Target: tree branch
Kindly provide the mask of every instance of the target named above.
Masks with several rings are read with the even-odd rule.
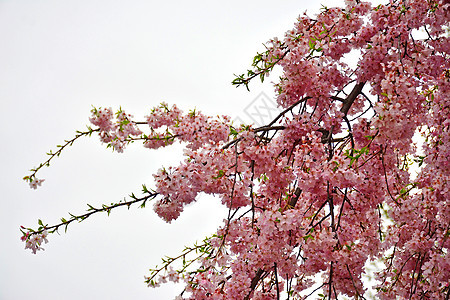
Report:
[[[70,213],[71,218],[68,220],[61,218],[61,223],[55,225],[49,226],[44,225],[40,227],[40,229],[36,231],[30,228],[26,228],[29,232],[29,236],[39,234],[45,231],[52,233],[58,230],[61,226],[65,226],[66,232],[68,225],[74,221],[82,222],[83,221],[92,215],[96,213],[103,212],[107,212],[109,216],[112,209],[123,206],[127,206],[128,208],[135,203],[142,202],[141,207],[145,207],[145,202],[156,197],[159,193],[155,192],[151,192],[147,191],[148,195],[140,198],[137,198],[133,193],[130,197],[134,200],[129,201],[125,201],[113,204],[109,206],[105,205],[102,205],[102,208],[96,208],[89,204],[87,204],[89,208],[87,213],[77,216]]]
[[[365,84],[365,82],[361,82],[356,84],[351,92],[347,97],[345,100],[343,105],[340,111],[346,116],[351,106],[357,97],[361,92]]]
[[[94,132],[100,131],[100,129],[99,128],[95,129],[88,127],[88,131],[83,132],[79,131],[76,131],[76,133],[75,137],[70,140],[64,140],[65,144],[56,146],[59,148],[56,152],[52,152],[52,150],[51,150],[46,154],[50,156],[46,161],[42,163],[36,168],[30,170],[32,173],[29,175],[24,177],[23,179],[27,181],[32,181],[38,171],[44,166],[50,166],[50,162],[53,158],[58,157],[59,157],[63,149],[67,147],[68,146],[72,146],[73,143],[78,139],[83,136],[90,136]]]

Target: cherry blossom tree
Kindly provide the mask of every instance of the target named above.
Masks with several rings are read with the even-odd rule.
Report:
[[[146,276],[146,283],[153,288],[167,281],[182,282],[185,288],[177,299],[281,299],[305,299],[309,297],[365,299],[368,287],[363,279],[368,262],[377,262],[375,292],[378,299],[449,299],[450,293],[450,238],[449,174],[450,78],[449,0],[392,0],[387,4],[374,7],[368,2],[347,0],[344,8],[324,8],[313,18],[304,13],[283,38],[269,40],[265,51],[256,55],[250,69],[233,80],[233,84],[249,88],[251,81],[258,78],[262,81],[278,66],[283,73],[274,85],[281,113],[264,127],[235,124],[227,117],[209,117],[196,110],[185,113],[176,106],[163,103],[149,111],[146,120],[138,121],[121,109],[115,112],[110,108],[93,108],[90,120],[92,125],[48,154],[48,159],[23,178],[35,189],[43,183],[36,174],[76,141],[84,136],[99,135],[101,142],[120,153],[132,142],[142,142],[145,148],[159,149],[180,141],[185,146],[184,161],[177,166],[160,169],[154,176],[153,189],[144,185],[141,195],[131,194],[129,199],[99,207],[88,205],[87,213],[61,218],[61,223],[49,225],[40,220],[36,229],[22,227],[22,240],[35,254],[47,241],[48,235],[102,212],[110,213],[114,208],[152,205],[156,213],[167,222],[177,219],[186,205],[195,201],[201,192],[219,197],[228,210],[228,216],[214,235],[184,249],[179,256],[166,258]],[[424,141],[420,146],[413,142],[413,134],[419,134]],[[416,168],[417,176],[412,176],[411,168]]]

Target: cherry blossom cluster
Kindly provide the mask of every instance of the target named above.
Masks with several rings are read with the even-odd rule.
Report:
[[[448,281],[450,275],[439,266],[449,264],[448,251],[448,169],[448,96],[449,77],[448,48],[444,47],[443,26],[448,26],[448,4],[438,1],[397,2],[372,8],[368,3],[346,0],[347,8],[327,8],[313,20],[304,14],[283,41],[274,38],[268,52],[254,59],[264,63],[249,75],[266,72],[274,61],[283,67],[284,75],[276,86],[279,104],[289,112],[277,121],[279,125],[242,132],[220,152],[204,148],[202,157],[215,157],[198,164],[197,157],[191,155],[181,168],[173,168],[177,185],[186,187],[186,198],[190,204],[198,192],[204,191],[220,195],[229,209],[251,208],[235,219],[229,219],[220,231],[224,241],[218,247],[228,255],[225,272],[215,267],[199,274],[187,290],[193,294],[189,298],[244,299],[277,299],[277,289],[287,288],[291,295],[306,296],[303,291],[320,287],[323,295],[334,298],[341,294],[360,298],[367,292],[362,280],[367,260],[378,258],[385,261],[385,268],[376,275],[380,284],[375,288],[379,298],[388,299],[398,296],[406,298],[436,297],[449,293]],[[415,131],[425,125],[429,129],[423,134],[428,141],[422,174],[416,181],[410,182],[408,155],[413,155],[412,138]],[[162,181],[158,175],[158,191],[166,195],[166,208],[181,202],[170,198],[179,192],[168,188],[171,176]],[[361,58],[356,69],[352,69],[341,59],[352,50],[359,51]],[[421,27],[430,34],[428,39],[416,40],[412,32]],[[353,85],[354,81],[366,83],[367,93]],[[295,114],[291,107],[298,107],[302,115]],[[235,83],[248,84],[242,76]],[[220,173],[213,173],[210,166],[217,166]],[[158,207],[159,214],[164,217],[164,210]],[[318,280],[316,274],[322,274],[322,281]],[[228,163],[228,169],[222,166],[223,161]],[[283,130],[279,135],[272,135],[278,130]]]
[[[229,116],[222,116],[222,118],[217,120],[203,114],[194,110],[185,115],[175,104],[169,108],[168,104],[164,102],[159,106],[151,110],[151,114],[147,116],[147,122],[151,129],[151,134],[146,137],[145,147],[154,149],[172,144],[176,137],[183,142],[187,142],[187,148],[193,149],[197,149],[206,144],[216,144],[227,139],[229,134],[230,120]],[[166,129],[162,131],[156,131],[161,127]]]
[[[450,294],[449,224],[450,218],[449,158],[450,154],[450,39],[446,33],[449,27],[450,2],[442,0],[394,0],[374,7],[365,1],[347,0],[343,8],[325,8],[313,18],[304,13],[283,38],[269,40],[266,51],[255,56],[251,70],[235,79],[233,84],[249,86],[250,81],[258,77],[263,81],[277,64],[284,72],[275,86],[277,101],[282,111],[270,123],[260,127],[250,125],[234,126],[228,117],[210,117],[194,110],[185,114],[177,106],[164,103],[152,109],[144,122],[137,122],[121,110],[114,114],[111,109],[93,109],[91,123],[97,127],[75,137],[99,132],[101,140],[120,153],[130,141],[141,140],[146,148],[155,149],[171,145],[176,140],[185,144],[184,159],[178,166],[160,168],[154,176],[155,191],[142,190],[151,196],[138,198],[132,194],[133,201],[155,199],[153,206],[156,213],[168,223],[180,217],[185,206],[196,201],[200,192],[217,196],[229,211],[227,218],[214,235],[195,245],[186,247],[179,256],[164,259],[161,266],[151,270],[145,281],[152,288],[168,281],[185,283],[185,288],[176,299],[280,299],[283,292],[292,300],[318,296],[327,299],[376,297],[380,299],[447,299]],[[22,238],[35,253],[46,240],[45,231],[31,231]],[[375,273],[375,287],[369,290],[362,278],[368,273],[367,262],[383,264]],[[416,149],[411,138],[418,132],[425,139],[421,150]],[[27,179],[35,187],[42,182],[34,177],[39,167]],[[420,166],[417,177],[410,176],[415,162]],[[143,133],[137,125],[148,125],[150,133]]]
[[[30,179],[29,183],[30,187],[30,188],[35,189],[37,189],[38,186],[41,186],[42,182],[46,180],[44,179],[40,179],[33,177],[35,178]]]
[[[126,113],[121,109],[115,113],[115,121],[114,119],[114,115],[111,108],[101,108],[97,109],[96,108],[92,109],[92,117],[89,119],[92,124],[98,126],[100,131],[99,135],[102,142],[106,143],[116,151],[122,153],[125,147],[134,137],[140,136],[142,132],[137,128],[135,123],[132,120],[132,116]]]
[[[44,230],[43,232],[36,234],[33,233],[29,231],[28,232],[23,234],[21,238],[22,241],[25,242],[25,249],[29,249],[35,254],[40,250],[46,250],[40,246],[44,243],[42,242],[48,243],[47,236],[48,236],[48,232]]]

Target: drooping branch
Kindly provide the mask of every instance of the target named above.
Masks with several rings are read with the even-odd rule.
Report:
[[[134,200],[126,201],[121,201],[117,203],[113,203],[110,205],[104,205],[100,208],[93,207],[92,205],[88,204],[87,213],[80,215],[76,215],[69,213],[70,217],[67,221],[65,218],[61,218],[61,222],[55,225],[49,226],[43,224],[41,220],[39,220],[39,224],[41,225],[38,230],[34,230],[30,228],[21,228],[29,230],[27,233],[23,232],[28,238],[33,235],[37,235],[47,231],[51,233],[58,231],[60,227],[64,226],[66,231],[69,224],[75,221],[81,222],[96,213],[105,212],[109,215],[112,210],[119,207],[125,206],[129,209],[131,205],[141,202],[140,208],[143,208],[148,200],[153,199],[160,194],[156,192],[151,192],[147,190],[144,185],[144,191],[147,195],[141,197],[137,197],[133,194],[129,196]]]
[[[66,147],[71,146],[72,146],[75,141],[80,138],[84,136],[91,136],[93,132],[97,132],[101,130],[99,128],[95,129],[88,127],[88,131],[76,131],[76,133],[75,137],[69,140],[64,140],[65,143],[61,145],[57,145],[58,149],[59,148],[56,152],[52,152],[52,150],[51,150],[46,154],[50,157],[44,162],[42,164],[41,162],[39,166],[35,168],[30,170],[32,172],[31,174],[24,177],[23,180],[31,182],[35,178],[36,174],[42,167],[46,166],[50,166],[50,161],[56,157],[59,157],[62,152]]]

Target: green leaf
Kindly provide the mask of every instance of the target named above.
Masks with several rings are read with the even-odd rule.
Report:
[[[305,242],[309,239],[314,239],[314,238],[311,234],[307,234],[309,235],[303,236],[303,238],[305,241]]]
[[[238,131],[236,131],[236,129],[234,127],[230,126],[230,134],[236,137],[238,135]]]

